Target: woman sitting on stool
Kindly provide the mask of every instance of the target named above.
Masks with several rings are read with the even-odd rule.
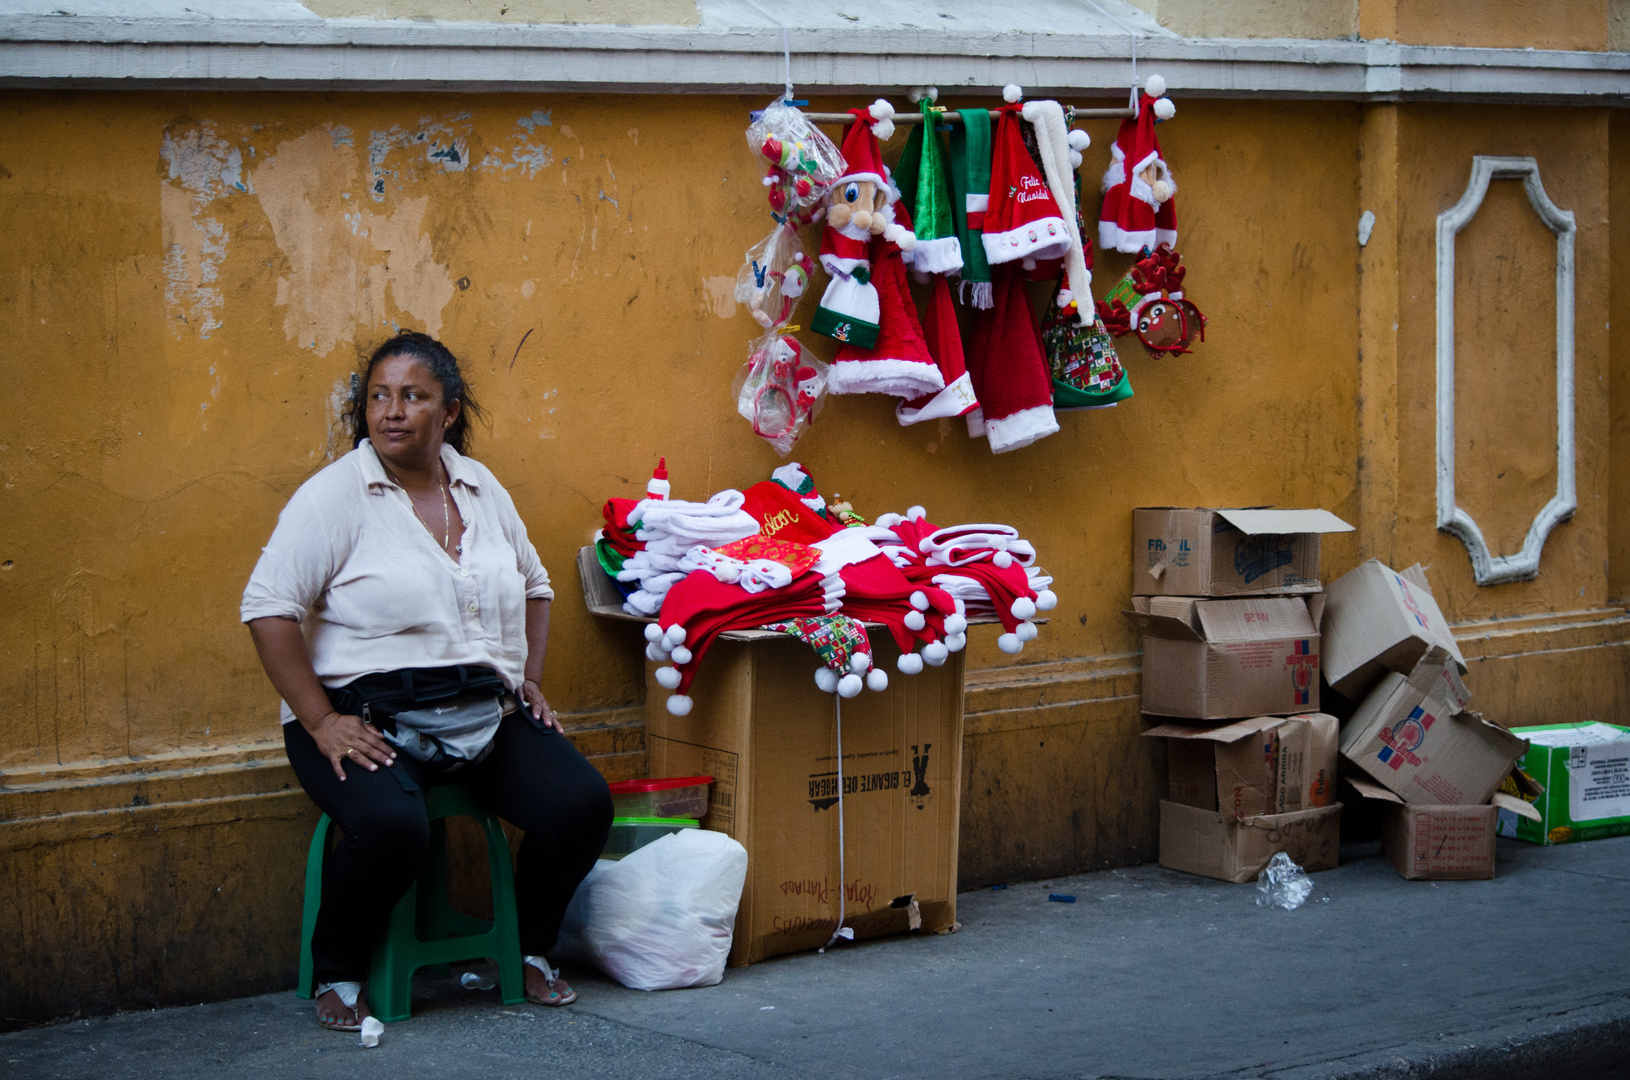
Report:
[[[572,896],[604,847],[613,811],[607,784],[569,741],[540,689],[553,591],[509,495],[485,466],[466,456],[470,415],[478,411],[450,350],[427,335],[403,332],[382,345],[368,361],[348,413],[356,448],[303,483],[286,505],[245,590],[241,608],[267,675],[283,699],[282,722],[288,757],[305,791],[343,830],[343,840],[326,860],[320,908],[311,944],[321,1026],[355,1032],[368,1011],[360,989],[391,910],[415,879],[429,844],[424,785],[442,774],[467,784],[491,810],[524,831],[514,876],[528,1001],[566,1006],[577,996],[546,960]]]

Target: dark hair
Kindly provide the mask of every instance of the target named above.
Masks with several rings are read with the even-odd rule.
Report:
[[[394,356],[408,356],[423,363],[440,385],[445,403],[461,402],[460,413],[444,433],[444,441],[461,454],[468,454],[471,418],[485,420],[487,414],[476,401],[462,375],[458,360],[447,347],[429,335],[410,331],[402,331],[383,343],[372,353],[362,371],[352,375],[349,400],[344,416],[356,447],[367,435],[367,387],[375,366],[381,361]]]

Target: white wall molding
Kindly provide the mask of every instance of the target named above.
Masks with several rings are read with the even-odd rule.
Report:
[[[1543,188],[1535,158],[1474,156],[1469,185],[1457,203],[1437,217],[1436,349],[1437,363],[1437,526],[1459,538],[1468,549],[1477,583],[1484,586],[1531,579],[1538,576],[1542,549],[1551,529],[1572,515],[1577,505],[1575,486],[1574,319],[1574,244],[1576,229],[1573,212],[1556,207]],[[1457,505],[1455,487],[1455,237],[1476,215],[1493,179],[1521,179],[1531,207],[1556,237],[1556,492],[1530,524],[1521,550],[1514,554],[1493,556],[1479,526],[1467,511]]]
[[[701,0],[699,27],[529,25],[292,17],[295,5],[271,0],[238,0],[232,17],[95,14],[0,14],[0,86],[19,88],[328,89],[673,93],[772,93],[781,82],[781,30],[737,0]],[[842,3],[814,1],[788,9],[794,80],[801,92],[838,94],[926,84],[984,94],[1015,80],[1035,94],[1106,90],[1118,97],[1130,80],[1129,36],[1082,4],[1040,5],[1027,25],[1015,30],[1015,8],[953,0],[855,6],[860,16],[845,15]],[[1139,69],[1161,72],[1179,96],[1374,101],[1462,101],[1630,104],[1630,53],[1406,46],[1384,41],[1182,39],[1126,6],[1121,20],[1139,28]]]

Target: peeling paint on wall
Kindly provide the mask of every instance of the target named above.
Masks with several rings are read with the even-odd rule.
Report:
[[[488,151],[480,163],[480,168],[505,172],[519,168],[528,180],[553,162],[554,154],[551,145],[538,141],[538,128],[552,127],[552,110],[534,109],[531,114],[517,120],[516,125],[523,132],[513,136],[507,163],[497,150]]]
[[[206,120],[194,125],[164,129],[159,153],[167,166],[167,176],[161,183],[161,210],[166,312],[178,337],[188,325],[198,337],[207,339],[219,327],[223,295],[218,283],[220,267],[227,254],[228,232],[221,222],[204,214],[214,199],[249,190],[243,179],[242,151],[218,135],[213,122]]]
[[[718,275],[702,278],[702,295],[705,308],[720,318],[733,318],[736,312],[735,290],[737,282],[736,277],[729,275]]]

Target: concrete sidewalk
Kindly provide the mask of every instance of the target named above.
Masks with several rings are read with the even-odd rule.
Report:
[[[502,1006],[493,992],[462,990],[453,979],[421,978],[412,1021],[388,1026],[380,1048],[363,1052],[354,1037],[323,1032],[292,993],[68,1023],[0,1035],[0,1076],[11,1078],[136,1078],[211,1075],[449,1080],[466,1077],[974,1078],[989,1077],[1593,1077],[1630,1072],[1630,837],[1547,849],[1501,840],[1497,880],[1467,883],[1402,882],[1372,845],[1346,849],[1342,868],[1315,875],[1313,898],[1294,913],[1255,907],[1255,885],[1231,885],[1147,867],[964,893],[959,899],[960,934],[879,940],[730,970],[717,988],[652,994],[630,991],[593,974],[576,974],[581,1000],[565,1010]],[[1049,902],[1049,893],[1075,895],[1074,904]]]

